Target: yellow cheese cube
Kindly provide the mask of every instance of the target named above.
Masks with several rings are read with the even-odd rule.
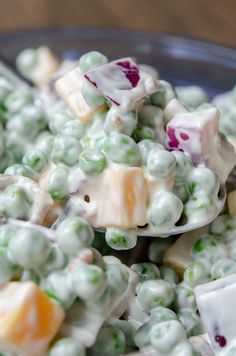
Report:
[[[187,267],[192,261],[191,251],[193,244],[197,241],[201,234],[206,232],[208,231],[208,227],[202,227],[204,228],[197,229],[193,231],[182,234],[177,240],[166,252],[164,256],[164,264],[171,266],[174,269],[182,276],[184,272]]]
[[[236,190],[231,191],[228,195],[227,198],[227,200],[228,208],[230,216],[235,217],[236,217]]]
[[[0,288],[0,344],[10,346],[10,348],[18,350],[18,354],[24,354],[28,356],[44,356],[50,343],[56,334],[64,318],[64,312],[62,308],[50,301],[50,300],[40,289],[34,282],[11,282]]]
[[[82,179],[78,188],[78,192],[73,196],[72,201],[76,211],[86,217],[94,227],[117,227],[128,228],[135,227],[139,225],[145,225],[147,222],[147,211],[148,195],[146,182],[141,168],[137,167],[115,166],[105,169],[100,175],[84,180]],[[87,197],[86,202],[84,197]]]
[[[74,68],[58,80],[56,81],[55,86],[57,92],[59,96],[63,99],[70,109],[81,122],[85,124],[90,122],[95,113],[104,109],[107,106],[103,105],[93,108],[87,105],[85,100],[81,91],[84,81],[83,75],[79,68]]]

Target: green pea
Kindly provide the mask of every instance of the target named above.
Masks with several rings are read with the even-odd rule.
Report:
[[[236,273],[236,262],[229,258],[223,258],[215,262],[212,268],[212,278],[215,279],[219,279],[232,274]]]
[[[1,165],[4,171],[9,165],[10,165],[16,162],[21,162],[22,159],[28,147],[29,143],[27,140],[20,136],[15,132],[10,132],[6,137],[6,149],[7,149],[1,159],[2,160]]]
[[[10,239],[8,247],[8,251],[9,257],[15,264],[27,269],[31,269],[36,268],[43,265],[46,261],[50,252],[49,243],[46,237],[42,233],[31,228],[19,228],[14,236]]]
[[[160,306],[153,308],[151,311],[150,320],[152,320],[156,322],[161,322],[171,320],[177,320],[177,316],[175,313],[175,312],[168,308],[161,306]]]
[[[209,231],[214,235],[216,235],[220,237],[221,238],[223,237],[224,240],[227,239],[227,241],[231,241],[231,239],[234,240],[236,228],[236,219],[232,218],[228,215],[221,215],[217,217],[210,225]]]
[[[20,52],[16,58],[16,65],[18,70],[24,75],[28,77],[29,73],[35,66],[37,62],[37,53],[35,49],[33,48],[27,48]]]
[[[208,168],[206,167],[199,167],[193,169],[188,179],[188,187],[190,195],[198,195],[199,191],[203,192],[208,195],[210,195],[217,194],[219,189],[219,181],[215,173]]]
[[[173,190],[173,192],[183,203],[184,204],[188,201],[189,197],[189,193],[188,188],[186,184],[178,183],[174,183]]]
[[[165,150],[160,150],[157,146],[157,148],[152,149],[148,156],[147,161],[147,167],[149,172],[154,176],[158,178],[165,179],[168,177],[173,175],[176,163],[176,161],[175,157],[172,153]]]
[[[82,72],[85,73],[90,70],[107,63],[108,61],[107,57],[101,53],[97,51],[91,51],[81,56],[79,60],[79,66]]]
[[[142,349],[150,345],[151,343],[151,332],[152,328],[156,325],[156,321],[154,320],[148,320],[148,321],[142,324],[137,330],[135,334],[134,339],[136,346],[140,349]]]
[[[74,302],[76,298],[76,294],[72,287],[69,283],[69,278],[66,272],[64,271],[54,271],[47,277],[43,284],[43,288],[45,293],[53,300],[59,303],[66,310],[70,308]]]
[[[27,119],[27,123],[30,127],[34,126],[37,128],[38,132],[45,129],[48,123],[48,118],[44,110],[43,109],[41,102],[40,105],[36,102],[35,104],[27,105],[26,106],[22,108],[21,113],[23,117]],[[31,119],[31,125],[29,125],[30,121]]]
[[[164,149],[164,147],[151,140],[150,140],[144,139],[146,140],[142,140],[136,145],[138,145],[139,153],[140,153],[141,161],[142,165],[146,165],[147,163],[148,156],[151,150],[152,152],[152,150],[157,147],[160,149]]]
[[[62,109],[52,113],[49,117],[49,128],[54,135],[62,134],[64,130],[64,127],[68,122],[73,121],[73,118],[67,109]]]
[[[104,325],[100,330],[95,343],[92,348],[92,352],[96,355],[111,356],[120,355],[124,353],[126,345],[125,336],[123,332],[118,328],[115,327],[111,325]]]
[[[64,200],[69,193],[68,182],[69,171],[67,167],[62,165],[58,165],[50,174],[46,189],[50,194],[54,200]]]
[[[92,229],[85,219],[77,217],[71,217],[67,218],[61,223],[56,231],[57,240],[59,246],[65,254],[71,256],[75,256],[82,248],[91,246],[94,238],[94,234]]]
[[[156,135],[155,136],[155,131],[151,128],[147,126],[139,126],[134,130],[133,135],[133,137],[136,142],[140,142],[142,140],[146,139],[150,140],[154,140]]]
[[[67,137],[59,136],[55,139],[51,155],[52,161],[56,163],[63,163],[67,165],[71,166],[77,163],[79,159],[80,152],[81,150],[79,142],[74,138],[72,137]]]
[[[176,89],[178,98],[181,103],[187,108],[191,110],[195,109],[200,105],[207,101],[208,101],[207,95],[205,91],[200,87],[195,85],[188,85],[190,86],[182,87],[177,87]]]
[[[54,144],[55,137],[48,132],[50,131],[44,131],[37,137],[35,147],[36,148],[43,152],[48,156],[50,155]]]
[[[9,224],[3,224],[5,225],[0,225],[0,247],[7,247],[11,238],[13,237],[17,230],[17,227],[14,226]]]
[[[123,294],[127,290],[128,286],[129,278],[129,274],[126,268],[121,264],[108,264],[107,267],[107,273],[109,289],[112,296],[119,296]]]
[[[43,272],[47,274],[48,274],[54,271],[62,269],[66,266],[67,262],[67,258],[66,257],[60,248],[55,244],[54,244],[50,246],[50,251],[47,259],[43,267]]]
[[[178,313],[178,317],[181,323],[184,327],[186,331],[188,337],[200,335],[204,333],[203,325],[202,324],[201,319],[196,312],[193,312],[193,310],[182,310],[182,311]]]
[[[160,279],[158,280],[147,280],[143,282],[138,286],[137,291],[137,299],[139,303],[147,313],[150,313],[152,309],[158,306],[163,306],[167,307],[170,306],[173,301],[174,297],[174,292],[173,288],[169,282]]]
[[[117,133],[125,134],[126,135],[131,136],[133,132],[137,125],[137,112],[135,111],[123,111],[114,106],[113,105],[107,113],[106,118],[104,125],[104,131],[109,135],[116,132]]]
[[[166,104],[165,91],[163,90],[161,90],[151,95],[151,103],[159,108],[160,108],[164,109],[167,103]]]
[[[73,356],[85,356],[86,354],[85,348],[82,344],[82,343],[75,339],[71,338],[62,338],[64,339],[60,339],[54,343],[52,347],[49,351],[48,356],[66,356],[64,355]]]
[[[158,92],[151,95],[151,100],[153,104],[154,105],[162,107],[160,108],[165,108],[169,101],[175,98],[176,98],[176,93],[175,89],[169,82],[162,80],[159,81],[163,88],[159,91]]]
[[[79,159],[79,165],[83,172],[88,175],[96,175],[102,172],[104,169],[106,165],[106,160],[104,154],[95,150],[85,150],[80,154]]]
[[[129,322],[130,321],[113,318],[109,320],[109,325],[111,325],[119,329],[124,333],[126,341],[126,347],[129,348],[133,348],[135,345],[134,341],[135,327]]]
[[[181,183],[185,182],[187,178],[193,167],[192,161],[191,160],[187,155],[182,152],[178,151],[172,151],[172,153],[175,157],[176,161],[175,169],[174,173],[175,179],[176,182]]]
[[[180,323],[176,320],[171,320],[169,321],[165,321],[154,326],[151,331],[151,343],[155,350],[163,354],[171,354],[171,352],[177,344],[181,341],[187,340],[186,339],[186,334],[184,329]]]
[[[98,299],[104,292],[107,287],[107,279],[106,275],[103,270],[99,267],[95,265],[82,264],[77,266],[77,268],[71,272],[70,276],[70,284],[78,297],[85,301],[94,301]]]
[[[177,273],[173,268],[166,266],[160,266],[159,268],[161,276],[162,279],[167,281],[174,285],[175,285],[179,282],[179,278]]]
[[[24,220],[27,219],[29,210],[31,206],[31,202],[26,192],[22,187],[15,185],[11,186],[9,186],[0,196],[1,205],[1,209],[2,213],[8,217],[11,217],[16,219],[20,219]]]
[[[196,311],[197,309],[193,288],[188,285],[184,282],[180,282],[182,283],[177,284],[175,288],[176,295],[175,304],[175,308],[178,312],[179,311],[183,309],[191,309]]]
[[[206,193],[202,191],[197,195],[192,198],[185,204],[184,211],[185,216],[187,217],[188,223],[193,223],[193,224],[197,223],[205,217],[213,212],[214,206],[210,197],[204,194]]]
[[[151,105],[144,105],[140,107],[138,111],[138,121],[140,125],[148,126],[149,127],[153,129],[158,128],[160,128],[164,126],[163,112],[164,111],[159,108],[155,106]]]
[[[167,229],[172,228],[179,219],[182,213],[183,209],[183,205],[180,199],[171,192],[164,191],[160,191],[154,195],[148,210],[148,220],[150,224],[154,226],[159,228],[163,228]]]
[[[156,279],[160,278],[160,272],[158,268],[155,264],[146,262],[146,263],[133,264],[131,267],[131,269],[137,273],[141,279],[142,280]]]
[[[205,235],[203,234],[194,244],[191,252],[194,258],[201,258],[206,260],[210,262],[210,263],[214,263],[220,259],[228,256],[228,251],[226,245],[222,243],[212,235]]]
[[[62,134],[62,135],[70,137],[74,137],[75,139],[79,140],[84,136],[86,129],[85,125],[84,125],[77,120],[70,120],[63,125]]]
[[[16,267],[9,258],[7,254],[7,249],[3,247],[0,247],[0,285],[10,281],[13,277],[15,273],[16,269]]]
[[[106,241],[108,245],[112,248],[116,250],[127,250],[132,248],[136,245],[137,241],[137,237],[136,232],[134,229],[129,229],[125,230],[114,228],[107,228],[105,236]]]
[[[163,263],[163,259],[165,252],[171,245],[173,241],[173,238],[171,237],[166,237],[165,239],[161,238],[155,238],[155,241],[150,244],[148,250],[148,254],[149,260],[159,265]]]
[[[190,263],[184,273],[184,281],[191,287],[196,287],[197,285],[205,283],[209,281],[210,280],[208,272],[203,264],[199,261],[195,261],[191,263]]]
[[[10,175],[23,176],[27,177],[33,180],[34,178],[35,180],[35,174],[31,168],[26,166],[22,164],[13,164],[15,165],[11,165],[5,170],[4,174]]]
[[[4,104],[8,112],[12,114],[19,112],[23,107],[27,105],[32,103],[33,99],[31,95],[28,91],[18,90],[14,90],[16,91],[12,91],[6,98],[4,102]]]
[[[24,156],[22,161],[23,163],[24,164],[29,167],[34,171],[38,172],[42,172],[46,167],[48,163],[48,158],[46,154],[40,150],[35,148],[27,152]]]
[[[93,107],[97,107],[105,103],[106,100],[104,96],[100,94],[100,92],[89,82],[85,79],[81,89],[81,92],[88,106]]]
[[[191,344],[191,343],[186,340],[186,341],[179,342],[175,347],[173,351],[173,355],[178,356],[200,356],[199,352],[196,350],[194,348]]]
[[[103,149],[105,154],[106,154],[107,158],[116,163],[125,164],[132,166],[135,166],[139,164],[140,158],[138,148],[134,140],[130,137],[126,135],[120,134],[116,133],[118,134],[114,134],[107,138],[103,145]]]

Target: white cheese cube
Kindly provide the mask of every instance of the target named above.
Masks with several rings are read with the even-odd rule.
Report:
[[[236,163],[236,155],[233,146],[227,141],[219,135],[219,121],[220,113],[217,108],[210,108],[205,110],[195,112],[177,113],[173,119],[168,123],[166,132],[167,136],[167,145],[170,149],[181,150],[190,155],[192,161],[196,164],[203,163],[217,174],[221,182],[225,182],[229,174],[235,165]]]
[[[158,79],[155,73],[146,70],[142,70],[134,61],[133,59],[128,57],[113,61],[97,67],[89,71],[84,75],[87,80],[113,104],[125,110],[133,110],[141,100],[154,93],[158,90]]]
[[[205,284],[196,287],[195,290],[196,302],[204,325],[214,350],[217,355],[224,351],[232,341],[236,339],[236,310],[235,306],[236,294],[236,274]]]

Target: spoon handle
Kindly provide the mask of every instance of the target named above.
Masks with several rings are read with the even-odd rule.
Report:
[[[14,63],[8,59],[1,53],[0,54],[0,76],[2,76],[9,80],[10,82],[14,84],[18,87],[21,87],[29,90],[32,86],[33,88],[33,83],[25,78],[18,72],[16,67]]]

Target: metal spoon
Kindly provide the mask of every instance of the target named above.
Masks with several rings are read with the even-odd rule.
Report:
[[[170,229],[159,229],[159,230],[151,228],[150,226],[142,228],[137,228],[137,236],[160,237],[165,237],[173,235],[181,234],[186,232],[194,230],[209,224],[217,217],[223,208],[226,200],[226,187],[222,184],[219,189],[218,198],[215,211],[214,209],[211,214],[205,216],[207,217],[196,223],[187,223],[183,225],[179,226],[175,226]],[[72,209],[69,200],[62,213],[53,224],[51,228],[56,230],[60,223],[69,216],[75,216]],[[105,233],[105,228],[94,228],[97,232]]]
[[[25,90],[32,90],[33,85],[34,86],[32,82],[21,75],[18,71],[14,63],[12,62],[8,59],[1,53],[0,54],[0,76],[2,76],[7,79],[17,88],[21,88]]]

